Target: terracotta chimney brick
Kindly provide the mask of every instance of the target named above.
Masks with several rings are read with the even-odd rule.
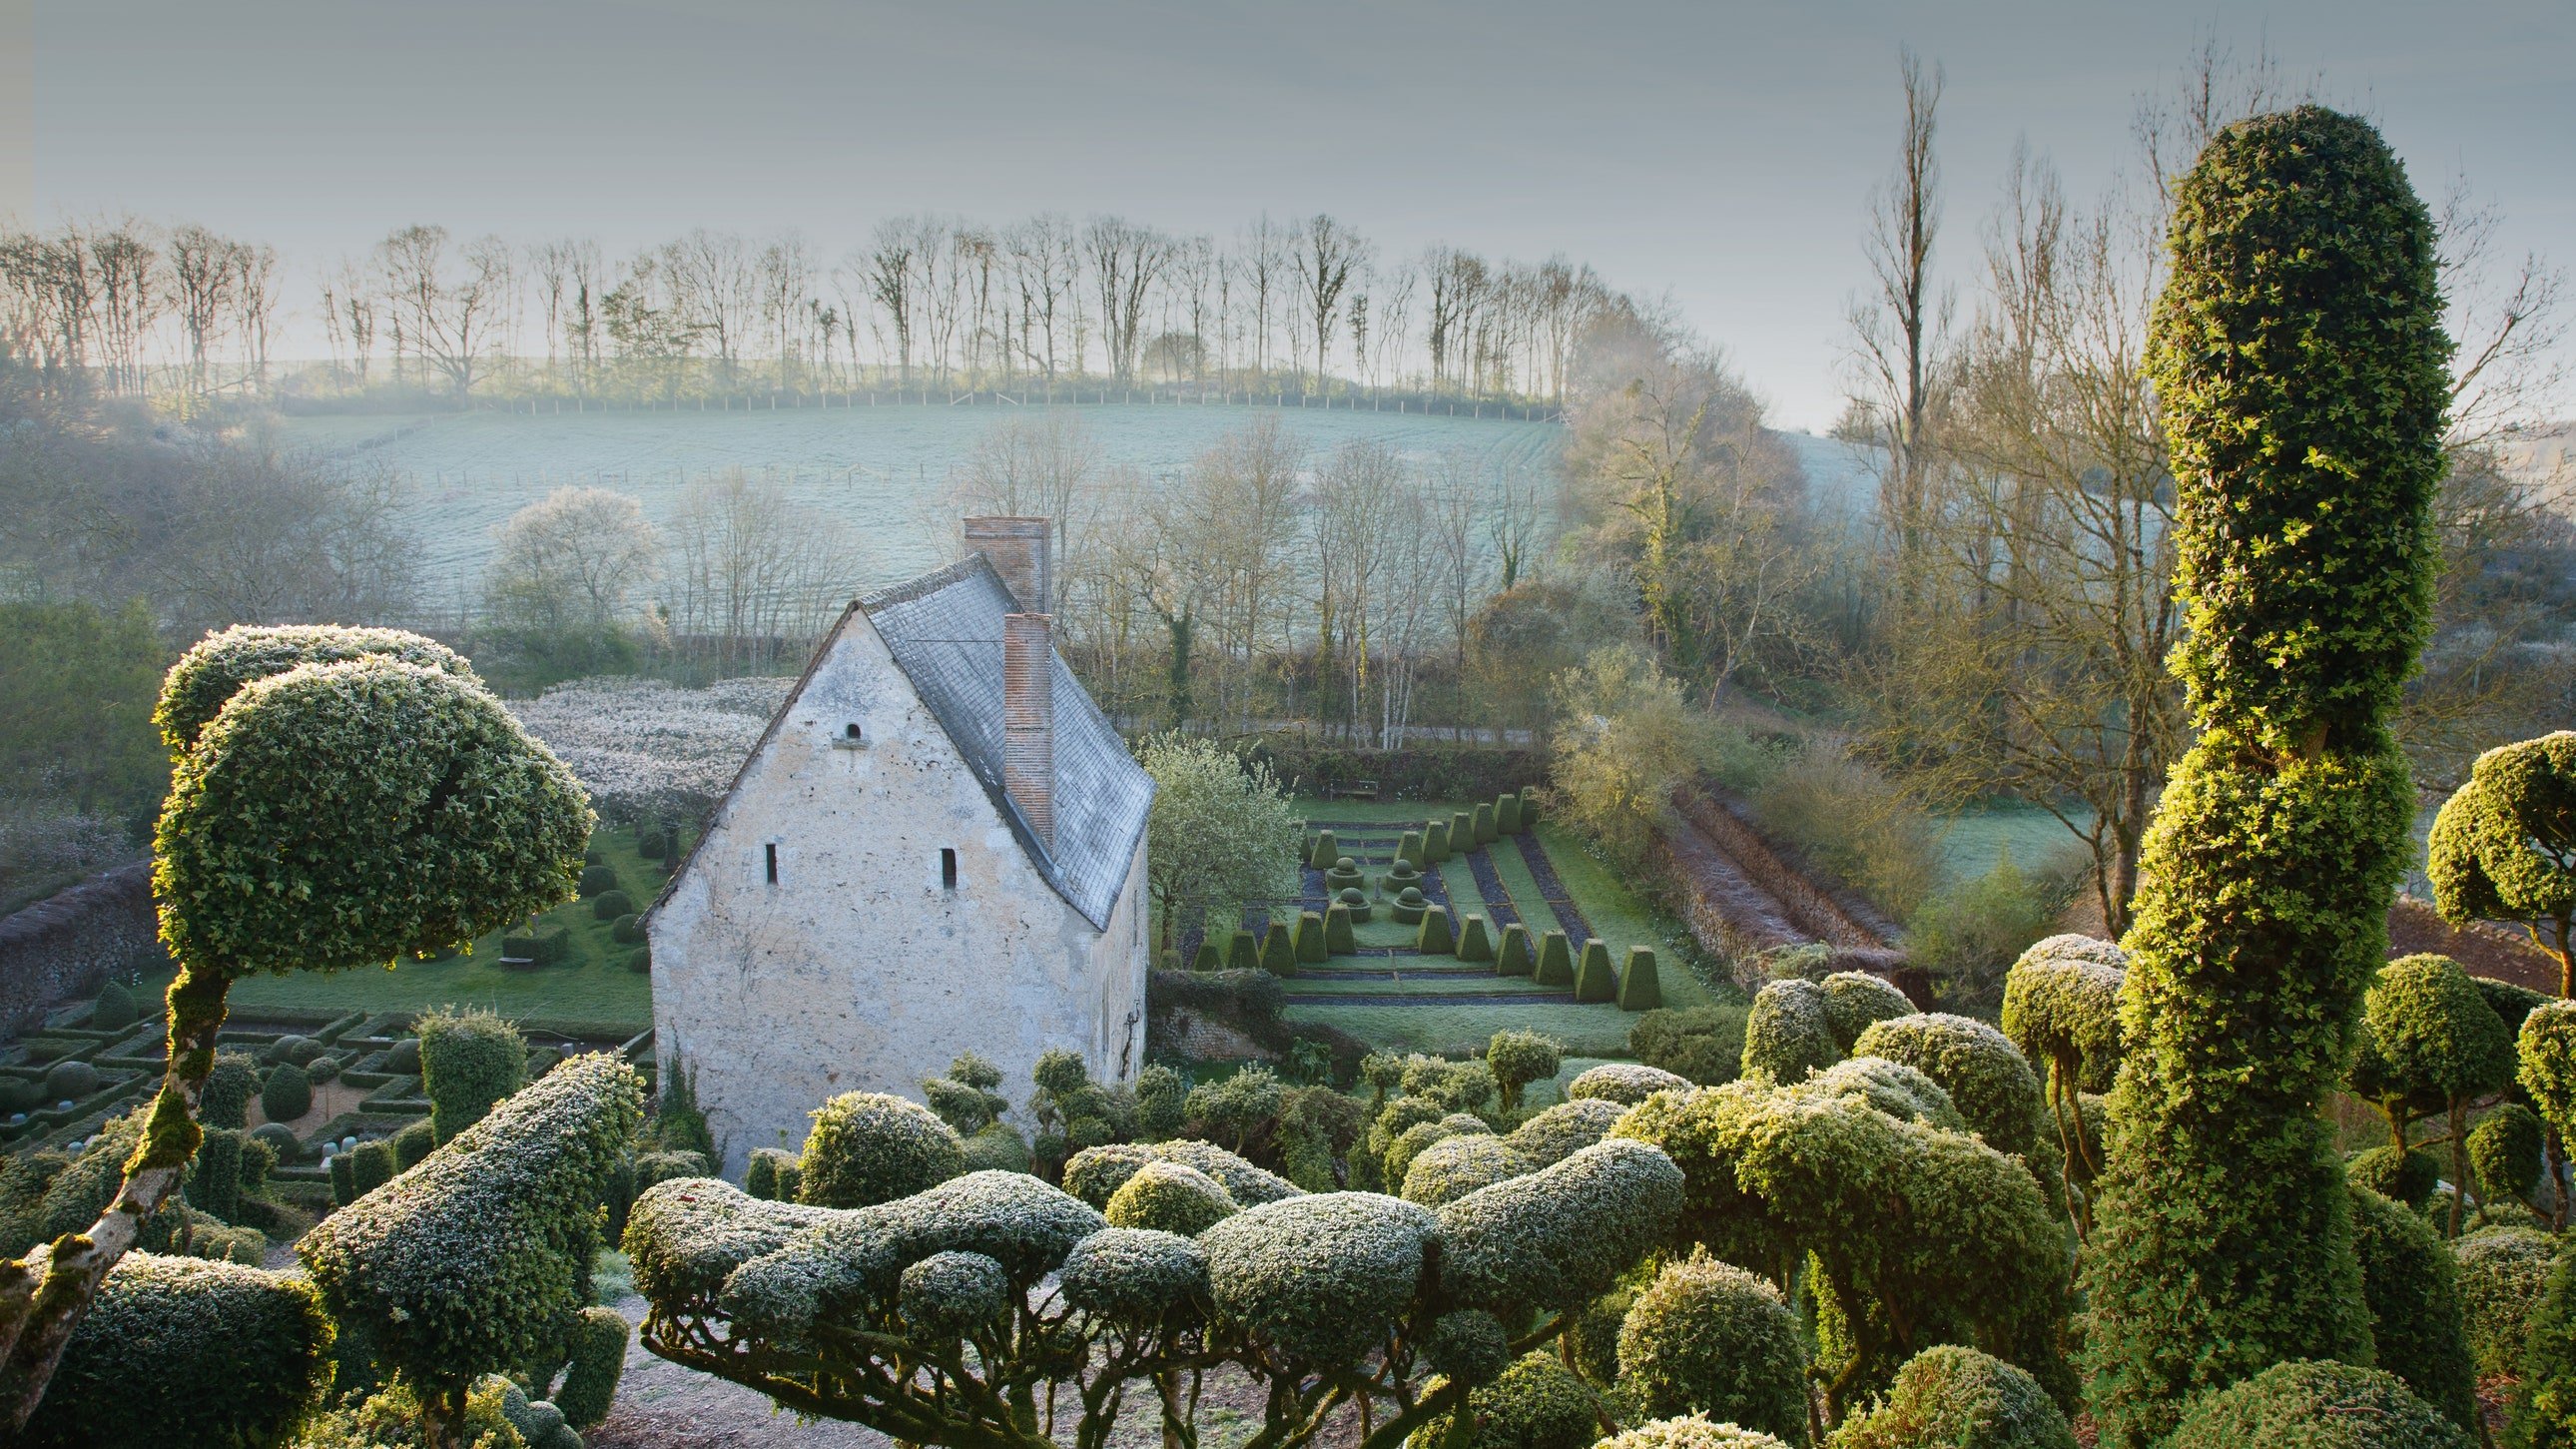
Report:
[[[991,516],[966,518],[963,522],[964,541],[969,550],[981,551],[1024,611],[1051,613],[1053,601],[1050,544],[1053,520],[1040,516]]]
[[[1044,613],[1005,614],[1003,641],[1004,787],[1030,828],[1051,851],[1054,844],[1053,798],[1055,779],[1051,615]]]

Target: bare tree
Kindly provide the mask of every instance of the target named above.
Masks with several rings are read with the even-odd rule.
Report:
[[[780,385],[794,385],[793,373],[810,310],[812,278],[812,266],[801,237],[790,230],[763,246],[758,261],[761,321],[769,331],[775,350]]]
[[[1252,347],[1251,368],[1256,378],[1266,374],[1271,366],[1268,353],[1274,308],[1278,305],[1291,269],[1289,230],[1272,221],[1266,211],[1245,229],[1239,245],[1239,271],[1248,289],[1251,312],[1248,334]]]
[[[1134,381],[1145,300],[1171,256],[1171,241],[1160,232],[1114,216],[1094,217],[1085,228],[1083,242],[1101,317],[1112,377],[1121,384]]]
[[[110,392],[139,394],[144,390],[143,347],[166,302],[156,288],[159,279],[158,256],[139,224],[129,219],[102,226],[89,233],[88,244],[96,275],[95,303],[99,325],[95,328]]]
[[[1903,111],[1897,162],[1891,177],[1872,194],[1863,245],[1871,276],[1870,292],[1852,304],[1853,361],[1863,389],[1861,399],[1874,416],[1888,455],[1880,502],[1880,520],[1895,534],[1899,590],[1910,589],[1911,561],[1923,546],[1931,446],[1924,433],[1933,408],[1931,366],[1948,306],[1933,290],[1932,261],[1942,208],[1935,138],[1943,79],[1937,66],[1928,74],[1910,47],[1901,52],[1899,73]]]
[[[759,306],[759,284],[752,255],[740,235],[696,228],[665,249],[673,284],[686,309],[693,330],[713,345],[719,368],[728,386],[736,381],[744,348],[750,343]]]
[[[241,340],[246,366],[253,389],[264,394],[267,386],[269,335],[277,304],[274,279],[279,256],[273,247],[263,244],[241,244],[233,248],[234,279],[232,300],[235,312],[235,328]]]
[[[202,394],[209,389],[208,360],[226,313],[232,309],[240,272],[235,256],[239,245],[193,223],[171,228],[167,250],[176,299],[176,310],[186,350],[191,391]]]
[[[1370,251],[1366,242],[1330,215],[1319,212],[1302,223],[1297,232],[1293,252],[1300,292],[1313,327],[1316,388],[1326,390],[1327,358],[1333,332],[1342,314],[1343,297],[1355,268],[1364,268]]]
[[[1061,350],[1074,334],[1074,315],[1079,308],[1076,242],[1071,223],[1059,215],[1041,213],[1007,229],[1003,236],[1017,308],[1022,356],[1046,378],[1049,399],[1063,369],[1080,370],[1079,352],[1068,356]]]
[[[689,485],[664,532],[669,544],[664,570],[671,626],[682,645],[702,651],[722,672],[737,673],[764,667],[805,647],[864,570],[864,558],[833,515],[798,503],[774,479],[751,479],[737,470]]]
[[[902,385],[911,384],[914,340],[923,307],[921,277],[925,267],[914,218],[898,218],[878,225],[870,248],[864,253],[854,252],[844,269],[860,282],[863,292],[891,335]]]
[[[1088,540],[1094,476],[1101,462],[1101,448],[1076,413],[1050,410],[1014,416],[984,431],[951,474],[941,512],[944,519],[983,514],[1047,518],[1054,522],[1057,596],[1046,607],[1061,612],[1069,580],[1083,568],[1076,540]]]

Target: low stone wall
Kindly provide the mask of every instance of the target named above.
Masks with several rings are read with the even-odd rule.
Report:
[[[137,862],[102,873],[0,921],[0,1038],[11,1037],[40,1022],[55,1006],[93,994],[110,977],[128,981],[165,965],[167,958],[158,942],[148,862]]]

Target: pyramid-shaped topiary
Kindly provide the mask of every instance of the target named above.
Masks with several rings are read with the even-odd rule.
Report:
[[[1535,964],[1535,955],[1530,934],[1525,924],[1514,922],[1504,928],[1495,956],[1497,973],[1506,976],[1532,976]]]
[[[1455,942],[1448,910],[1441,905],[1431,904],[1424,910],[1416,940],[1417,950],[1424,955],[1451,955],[1455,949]]]
[[[1328,953],[1334,955],[1350,955],[1357,951],[1353,926],[1353,911],[1351,907],[1338,903],[1329,907],[1325,913],[1325,943]]]
[[[1567,933],[1561,929],[1547,931],[1541,938],[1533,978],[1538,985],[1570,988],[1575,985],[1573,955]]]
[[[1607,944],[1597,936],[1587,941],[1581,953],[1574,982],[1576,1000],[1580,1003],[1611,1002],[1617,997],[1617,983]]]
[[[1330,953],[1327,945],[1324,919],[1321,913],[1309,910],[1300,912],[1293,935],[1294,958],[1300,963],[1318,963],[1326,960]]]
[[[1494,947],[1485,916],[1470,913],[1460,921],[1456,955],[1463,962],[1487,962],[1494,959]]]
[[[1655,952],[1647,946],[1635,946],[1630,949],[1624,969],[1620,975],[1617,1001],[1623,1011],[1636,1012],[1658,1009],[1663,1004]]]
[[[1275,918],[1270,921],[1263,934],[1260,950],[1260,965],[1275,975],[1286,976],[1295,974],[1296,954],[1289,929]]]

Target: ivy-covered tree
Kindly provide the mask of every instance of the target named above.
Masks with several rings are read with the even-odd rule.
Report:
[[[1158,910],[1157,952],[1174,947],[1183,905],[1293,894],[1301,833],[1284,792],[1266,763],[1245,761],[1213,741],[1172,734],[1149,738],[1138,748],[1138,758],[1157,788],[1148,815],[1149,884]]]
[[[2438,911],[2454,924],[2489,918],[2519,922],[2560,962],[2559,996],[2576,996],[2576,731],[2562,731],[2485,752],[2473,765],[2470,780],[2441,807],[2429,839],[2428,867]]]
[[[161,938],[180,969],[168,992],[167,1070],[115,1200],[85,1233],[67,1234],[0,1268],[0,1437],[24,1426],[102,1278],[133,1244],[136,1229],[179,1189],[201,1136],[196,1110],[212,1068],[230,982],[249,973],[380,966],[453,947],[572,896],[593,819],[578,783],[468,672],[409,661],[446,652],[430,641],[383,631],[234,631],[204,640],[171,670],[159,717],[168,736],[184,743],[154,841]],[[202,717],[216,678],[235,682],[217,709]]]
[[[2433,228],[2400,163],[2369,123],[2311,104],[2226,127],[2178,186],[2169,242],[2171,273],[2156,308],[2151,352],[2175,476],[2176,592],[2189,628],[2173,657],[2200,739],[2174,769],[2146,843],[2122,1004],[2127,1056],[2113,1099],[2108,1157],[2085,1276],[2092,1311],[2089,1391],[2105,1444],[2134,1449],[2172,1430],[2185,1400],[2294,1359],[2359,1359],[2370,1345],[2347,1191],[2319,1107],[2349,1056],[2362,991],[2386,954],[2385,911],[2411,851],[2412,782],[2388,724],[2426,635],[2435,555],[2428,509],[2440,476],[2448,380]]]

